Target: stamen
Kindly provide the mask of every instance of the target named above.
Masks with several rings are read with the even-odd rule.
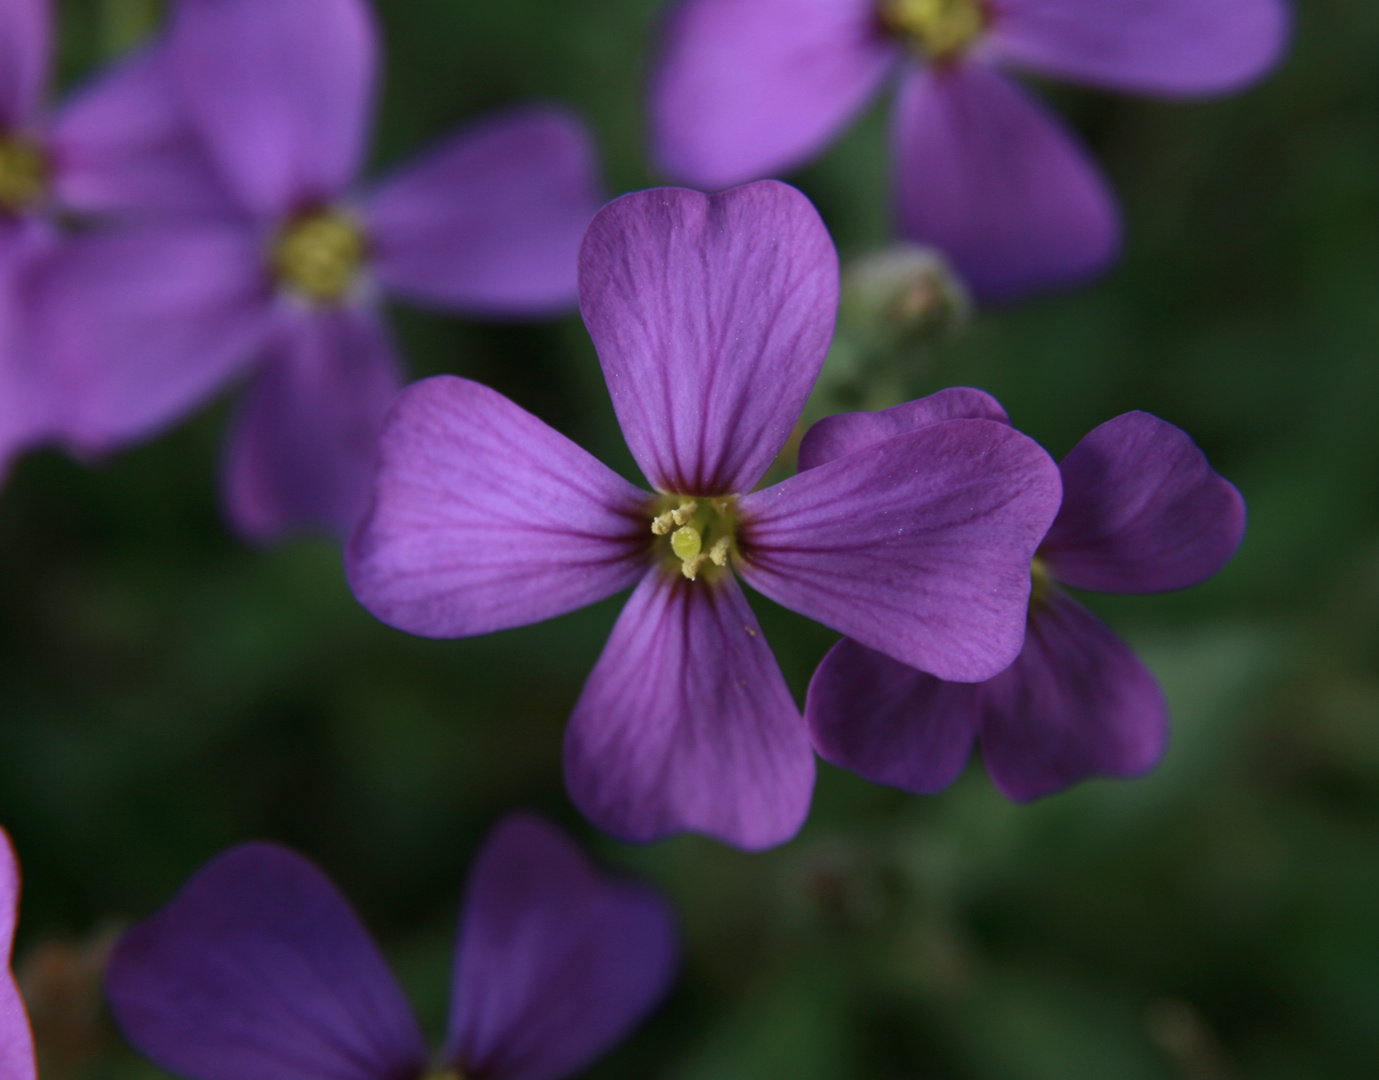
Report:
[[[651,531],[658,536],[668,535],[671,531],[674,524],[674,517],[673,512],[668,511],[659,515],[652,520]]]
[[[731,542],[730,537],[722,536],[712,544],[709,551],[709,557],[715,565],[722,567],[727,565]]]
[[[681,571],[684,577],[691,581],[695,581],[701,568],[707,560],[704,555],[695,555],[695,556],[682,562],[681,567]]]
[[[678,568],[687,580],[696,581],[702,574],[715,581],[721,570],[730,566],[733,558],[737,521],[736,496],[720,496],[705,498],[677,495],[663,495],[650,508],[652,533],[658,537],[668,537],[669,543],[660,549],[665,559]]]
[[[682,526],[687,524],[693,517],[699,508],[697,500],[690,498],[685,498],[671,514],[676,524]]]
[[[989,16],[982,0],[881,0],[880,15],[883,24],[894,34],[912,39],[924,55],[935,61],[949,60],[966,51],[987,28]]]
[[[40,148],[29,140],[20,136],[0,136],[0,210],[16,213],[40,201],[47,191],[49,176],[48,164]]]
[[[365,238],[361,228],[352,217],[338,210],[325,210],[295,219],[281,230],[272,251],[273,267],[281,284],[307,300],[324,303],[340,301],[354,285],[367,254]]]

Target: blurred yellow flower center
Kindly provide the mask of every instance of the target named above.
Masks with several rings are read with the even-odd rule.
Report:
[[[736,516],[735,497],[696,498],[670,495],[660,498],[654,506],[651,530],[654,535],[668,538],[668,559],[677,564],[683,576],[694,582],[704,573],[711,578],[727,567],[735,548]]]
[[[1049,596],[1054,587],[1054,580],[1043,560],[1036,555],[1033,561],[1031,571],[1031,579],[1030,610],[1047,606]]]
[[[39,147],[23,137],[11,135],[0,135],[0,210],[18,212],[39,201],[46,192],[49,178],[47,163]]]
[[[881,0],[880,14],[883,23],[893,34],[911,39],[925,56],[936,61],[951,59],[965,52],[988,26],[989,16],[982,0]]]
[[[280,231],[272,249],[273,269],[283,286],[310,301],[325,303],[341,300],[355,284],[367,253],[366,241],[359,223],[348,214],[335,210],[324,210],[295,219]]]

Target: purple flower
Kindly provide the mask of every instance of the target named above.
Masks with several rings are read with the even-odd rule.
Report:
[[[579,1070],[633,1028],[665,995],[677,964],[674,918],[662,897],[646,888],[597,873],[563,833],[531,814],[509,816],[495,828],[477,858],[459,926],[448,1035],[435,1070],[412,1011],[374,943],[347,902],[315,865],[286,849],[262,843],[234,847],[205,866],[166,908],[130,931],[116,946],[107,975],[107,993],[116,1018],[131,1042],[159,1066],[195,1080],[405,1080],[461,1076],[487,1080],[556,1080]]]
[[[573,800],[600,828],[637,841],[692,828],[746,848],[763,848],[792,837],[808,813],[815,764],[801,716],[735,575],[771,599],[913,664],[956,678],[985,679],[1007,665],[1019,650],[1030,586],[1028,564],[1058,505],[1056,466],[1036,444],[1004,424],[968,418],[911,432],[763,490],[754,491],[796,424],[828,349],[838,301],[837,253],[815,210],[798,190],[763,181],[711,197],[679,188],[639,192],[615,200],[594,219],[580,252],[580,300],[624,435],[655,495],[636,488],[536,418],[484,386],[447,376],[418,383],[399,396],[382,438],[374,502],[346,552],[350,583],[360,601],[385,623],[429,637],[464,637],[544,620],[636,586],[579,700],[566,736],[566,778]]]
[[[154,434],[252,367],[253,379],[234,425],[225,464],[226,499],[233,522],[250,538],[267,539],[298,526],[348,532],[365,506],[378,429],[402,378],[378,305],[379,293],[451,310],[498,317],[549,315],[574,305],[578,241],[599,203],[592,148],[582,126],[561,110],[532,107],[496,116],[454,136],[373,189],[356,188],[375,91],[379,35],[365,0],[184,0],[175,8],[168,47],[172,84],[223,177],[234,211],[219,221],[94,236],[53,267],[44,282],[40,342],[73,385],[68,425],[75,443],[97,451]]]
[[[0,827],[0,949],[4,955],[4,972],[0,979],[0,1076],[7,1080],[35,1080],[36,1070],[32,1034],[24,1004],[11,969],[12,947],[17,918],[20,887],[20,874],[17,860],[8,833]]]
[[[1034,584],[1024,648],[1012,666],[984,683],[954,683],[902,664],[854,640],[843,640],[825,657],[810,686],[806,715],[816,748],[823,758],[880,783],[927,794],[949,785],[964,767],[976,740],[995,785],[1011,799],[1025,801],[1057,791],[1091,775],[1134,776],[1155,766],[1167,742],[1167,706],[1155,678],[1121,639],[1059,586],[1115,593],[1150,593],[1186,588],[1214,575],[1229,561],[1243,538],[1246,506],[1236,488],[1212,470],[1202,452],[1183,431],[1151,415],[1131,411],[1089,432],[1062,462],[1063,504],[1033,563]],[[824,467],[840,456],[863,451],[874,439],[957,414],[992,416],[999,406],[977,390],[953,390],[881,413],[838,416],[822,421],[808,434],[801,448],[801,465]]]
[[[33,263],[51,253],[58,237],[57,219],[165,218],[206,213],[219,206],[212,170],[190,129],[170,103],[163,76],[164,58],[159,47],[145,48],[71,95],[56,111],[47,110],[44,98],[51,59],[51,13],[48,0],[0,0],[0,477],[11,456],[23,448],[59,436],[58,407],[67,388],[57,383],[30,345],[24,322],[23,285]]]
[[[898,224],[904,236],[943,248],[980,298],[999,300],[1078,282],[1106,268],[1118,248],[1120,227],[1114,200],[1087,154],[1052,115],[998,70],[1011,67],[1109,88],[1172,97],[1222,93],[1255,80],[1277,61],[1287,41],[1289,18],[1284,0],[681,0],[667,21],[651,94],[654,153],[669,177],[713,189],[788,170],[814,157],[857,115],[886,80],[896,75],[900,86],[892,120]]]

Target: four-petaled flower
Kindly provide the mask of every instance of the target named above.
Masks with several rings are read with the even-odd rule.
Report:
[[[1211,577],[1229,561],[1243,538],[1246,506],[1236,488],[1211,469],[1203,453],[1182,430],[1145,412],[1130,412],[1103,424],[1084,437],[1061,463],[1064,502],[1033,564],[1034,586],[1024,647],[1014,665],[985,683],[954,683],[911,668],[847,638],[826,656],[810,686],[806,714],[815,746],[825,759],[881,783],[920,793],[936,792],[956,779],[977,740],[995,785],[1010,798],[1024,801],[1057,791],[1091,775],[1134,776],[1155,766],[1167,745],[1168,709],[1156,679],[1121,639],[1059,586],[1113,593],[1151,593],[1185,588]],[[861,451],[878,438],[931,422],[937,409],[949,416],[958,400],[975,415],[994,416],[1000,407],[979,391],[955,390],[877,414],[851,414],[824,419],[810,431],[801,447],[801,466],[822,466],[840,456]]]
[[[379,290],[419,303],[494,317],[552,315],[573,306],[578,242],[600,201],[592,148],[582,126],[561,110],[532,107],[497,116],[460,133],[369,192],[355,189],[372,108],[379,37],[366,0],[182,0],[173,11],[168,46],[169,93],[184,106],[223,180],[225,213],[217,222],[93,235],[50,268],[39,293],[37,345],[70,382],[68,429],[72,442],[96,452],[153,434],[179,418],[248,368],[256,372],[228,445],[225,482],[229,516],[246,536],[263,540],[300,526],[347,534],[367,502],[376,437],[401,377],[377,302]]]
[[[791,169],[823,150],[894,72],[901,83],[892,121],[898,225],[905,236],[943,248],[980,298],[1001,299],[1078,282],[1108,266],[1119,245],[1120,224],[1113,196],[1085,152],[1053,117],[997,69],[1008,66],[1113,89],[1173,97],[1221,93],[1255,80],[1278,60],[1287,39],[1289,18],[1284,0],[681,0],[667,21],[651,93],[654,151],[667,176],[698,187],[719,188]]]
[[[420,1080],[424,1077],[484,1080],[557,1080],[581,1069],[638,1023],[665,996],[676,966],[678,949],[673,917],[663,898],[643,886],[608,878],[591,867],[569,839],[537,817],[513,814],[497,826],[476,860],[459,928],[447,1040],[435,1068],[408,1002],[356,914],[321,871],[293,851],[262,843],[236,847],[205,866],[167,907],[125,935],[114,950],[107,977],[107,994],[117,1020],[131,1042],[164,1069],[197,1080]]]
[[[36,1072],[33,1038],[26,1010],[11,968],[11,957],[18,910],[20,875],[18,863],[8,833],[0,827],[0,952],[3,956],[3,969],[0,973],[0,1076],[7,1080],[34,1080]]]
[[[1057,510],[1060,489],[1056,465],[1030,438],[989,419],[957,419],[905,434],[754,492],[796,424],[828,349],[838,302],[838,255],[814,208],[796,189],[768,180],[711,197],[679,188],[638,192],[615,200],[595,217],[580,252],[580,301],[623,432],[655,495],[636,488],[537,419],[486,387],[451,376],[422,381],[401,394],[382,435],[374,501],[346,551],[350,584],[365,607],[390,625],[432,637],[465,637],[547,619],[637,585],[575,707],[565,743],[567,784],[575,802],[600,828],[642,841],[690,828],[749,849],[780,843],[796,833],[808,811],[815,764],[802,718],[735,575],[771,599],[906,662],[954,679],[986,679],[1013,661],[1021,646],[1034,550]]]

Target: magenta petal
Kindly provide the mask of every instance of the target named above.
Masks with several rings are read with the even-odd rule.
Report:
[[[97,451],[153,434],[200,406],[246,365],[269,327],[271,291],[255,236],[233,227],[130,229],[90,235],[68,242],[45,268],[35,293],[36,348],[68,386],[66,429],[75,444]]]
[[[831,340],[838,302],[838,261],[835,248],[816,210],[798,190],[772,180],[709,196],[682,189],[656,189],[623,196],[602,209],[590,227],[580,253],[580,302],[626,439],[644,474],[657,489],[684,494],[729,494],[749,491],[770,466],[796,423],[819,372]]]
[[[891,437],[947,420],[960,419],[986,419],[1009,425],[1008,415],[995,398],[981,390],[963,387],[947,388],[929,396],[879,411],[837,414],[820,420],[807,431],[801,443],[798,457],[800,470],[809,469]]]
[[[161,45],[145,48],[92,81],[63,103],[50,132],[49,149],[54,161],[54,182],[63,207],[84,212],[135,212],[165,215],[233,216],[236,208],[184,113],[169,74],[166,48]]]
[[[409,1080],[426,1065],[426,1048],[411,1010],[372,940],[347,902],[313,864],[291,852],[269,844],[249,844],[232,849],[205,866],[166,907],[128,932],[115,947],[107,975],[107,996],[117,1020],[130,1041],[161,1068],[197,1080]]]
[[[319,529],[346,537],[362,517],[371,493],[377,444],[389,406],[403,381],[385,328],[375,313],[346,306],[296,313],[288,317],[270,344],[241,409],[228,446],[225,477],[225,497],[231,519],[245,537],[266,542],[294,529]]]
[[[617,837],[644,842],[685,830],[700,832],[745,849],[757,850],[783,843],[797,833],[807,814],[815,776],[814,759],[800,715],[756,619],[731,575],[713,584],[687,581],[677,573],[657,568],[648,573],[630,599],[585,686],[565,736],[565,776],[572,799],[592,822]]]
[[[385,182],[366,207],[375,273],[386,288],[418,302],[491,315],[550,314],[574,307],[577,297],[577,259],[580,240],[602,201],[592,137],[575,117],[554,108],[530,108],[499,115],[458,133]]]
[[[1050,75],[1116,89],[1168,95],[1210,94],[1236,89],[1260,77],[1279,60],[1288,41],[1292,15],[1283,0],[1001,0],[999,16],[987,43],[993,54]]]
[[[665,900],[651,889],[600,874],[561,831],[532,814],[515,814],[504,819],[492,832],[474,866],[461,922],[446,1059],[466,1074],[499,1080],[557,1080],[575,1073],[623,1036],[665,996],[677,965],[678,945],[674,916]]]
[[[0,827],[0,950],[3,954],[3,969],[0,973],[0,1076],[7,1080],[34,1080],[36,1072],[32,1035],[26,1011],[10,966],[20,887],[19,867],[8,834]]]
[[[1150,414],[1135,410],[1104,423],[1083,438],[1061,463],[1064,502],[1041,552],[1055,578],[1069,586],[1103,592],[1148,593],[1189,587],[1208,578],[1224,567],[1243,540],[1247,512],[1240,492],[1210,467],[1204,454],[1184,431]]]
[[[49,0],[0,0],[0,132],[9,127],[22,127],[33,119],[45,89],[49,71],[51,25]]]
[[[900,435],[808,471],[740,500],[743,579],[768,597],[908,664],[950,680],[975,681],[991,677],[1015,659],[1023,637],[1033,554],[1057,511],[1061,491],[1055,464],[1035,442],[1006,425],[988,420],[953,420]]]
[[[25,276],[48,248],[53,239],[45,223],[23,222],[0,239],[0,483],[4,480],[11,460],[16,454],[53,434],[55,388],[47,375],[46,366],[38,363],[27,332]]]
[[[1047,795],[1093,775],[1134,776],[1151,769],[1163,756],[1168,734],[1168,706],[1153,675],[1118,636],[1081,605],[1055,589],[1031,614],[1025,647],[1011,668],[981,686],[982,714],[980,736],[983,758],[996,786],[1011,799],[1024,801]]]
[[[360,602],[384,623],[427,637],[466,637],[536,622],[586,606],[632,585],[644,571],[651,538],[648,497],[549,426],[486,386],[451,376],[439,376],[411,385],[397,399],[382,434],[372,506],[351,541],[345,558],[350,584]]]
[[[979,63],[963,63],[940,69],[915,70],[904,79],[895,108],[893,137],[897,172],[899,225],[905,236],[942,248],[980,299],[1007,300],[1031,292],[1075,285],[1099,273],[1112,262],[1120,243],[1118,207],[1095,163],[1052,114],[1004,76]]]
[[[378,34],[366,0],[185,0],[176,7],[171,45],[174,67],[189,109],[232,190],[249,210],[270,218],[342,195],[362,163],[374,94]]]
[[[896,61],[900,49],[881,33],[873,0],[686,0],[673,10],[661,31],[661,48],[650,93],[653,153],[665,175],[700,188],[717,189],[786,171],[820,152],[867,103]]]
[[[945,682],[844,637],[827,655],[811,680],[805,714],[816,751],[827,761],[876,782],[919,794],[931,794],[946,788],[960,775],[972,751],[978,730],[980,684]]]

